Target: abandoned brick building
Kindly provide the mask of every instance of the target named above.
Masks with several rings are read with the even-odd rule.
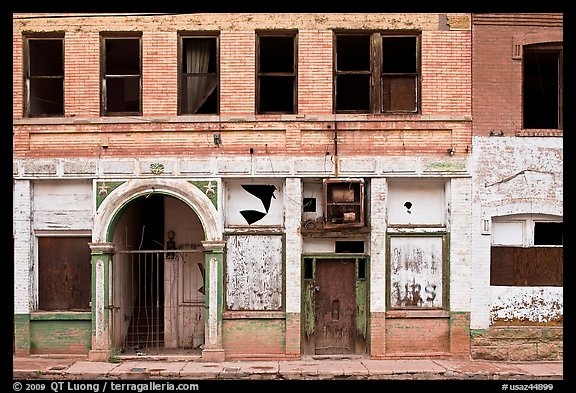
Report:
[[[114,353],[163,353],[200,354],[204,360],[263,358],[290,359],[319,354],[360,354],[376,359],[422,357],[439,358],[562,359],[562,220],[562,14],[212,14],[13,14],[14,351],[21,354],[82,353],[94,360],[106,360]]]

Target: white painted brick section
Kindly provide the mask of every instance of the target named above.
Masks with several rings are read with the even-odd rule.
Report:
[[[302,207],[302,184],[300,178],[287,178],[284,193],[286,244],[286,312],[295,313],[300,313],[301,303],[300,297],[301,293],[301,267],[302,239],[299,228],[300,228]]]
[[[385,178],[372,178],[370,185],[371,233],[370,238],[370,248],[371,252],[370,261],[370,312],[382,312],[386,311],[386,274],[386,216],[387,182]]]
[[[472,217],[472,262],[471,329],[487,329],[490,324],[490,311],[493,306],[491,296],[492,290],[490,286],[490,258],[491,236],[480,232],[483,218],[491,222],[493,217],[505,215],[530,213],[563,216],[563,138],[537,137],[522,138],[512,137],[474,137],[473,142],[472,171],[474,175],[473,182]],[[543,291],[553,295],[559,288],[543,287]],[[531,288],[518,288],[519,291],[528,293]],[[499,307],[509,308],[510,304],[498,304]],[[543,297],[548,297],[544,292]]]
[[[452,179],[450,188],[451,192],[450,198],[451,202],[450,225],[450,309],[452,311],[470,311],[471,260],[471,218],[470,214],[471,194],[471,184],[472,180],[469,178],[462,178],[460,179]]]
[[[32,190],[30,181],[22,180],[14,181],[13,222],[14,250],[14,314],[26,314],[30,312],[30,292],[32,287],[31,283],[32,243],[31,238]]]

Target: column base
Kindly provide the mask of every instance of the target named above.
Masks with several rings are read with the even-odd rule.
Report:
[[[224,362],[225,360],[225,350],[221,349],[203,349],[202,354],[201,361],[206,362]]]
[[[89,361],[100,362],[108,362],[110,357],[110,350],[90,350],[88,354],[88,359]]]

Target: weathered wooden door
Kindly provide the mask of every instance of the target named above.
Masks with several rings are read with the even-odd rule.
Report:
[[[327,259],[316,261],[315,284],[315,320],[314,337],[316,354],[346,354],[355,352],[355,280],[356,264],[354,259]]]

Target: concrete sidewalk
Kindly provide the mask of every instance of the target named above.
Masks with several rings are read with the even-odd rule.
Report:
[[[101,380],[105,379],[122,380],[132,379],[143,380],[157,379],[172,380],[563,380],[563,362],[494,362],[475,360],[374,360],[367,358],[356,358],[346,359],[330,358],[324,359],[304,358],[300,360],[228,361],[221,363],[211,363],[203,362],[198,359],[120,359],[116,362],[89,362],[85,357],[63,358],[30,356],[28,357],[13,357],[13,379],[18,380],[44,379],[61,380]]]

